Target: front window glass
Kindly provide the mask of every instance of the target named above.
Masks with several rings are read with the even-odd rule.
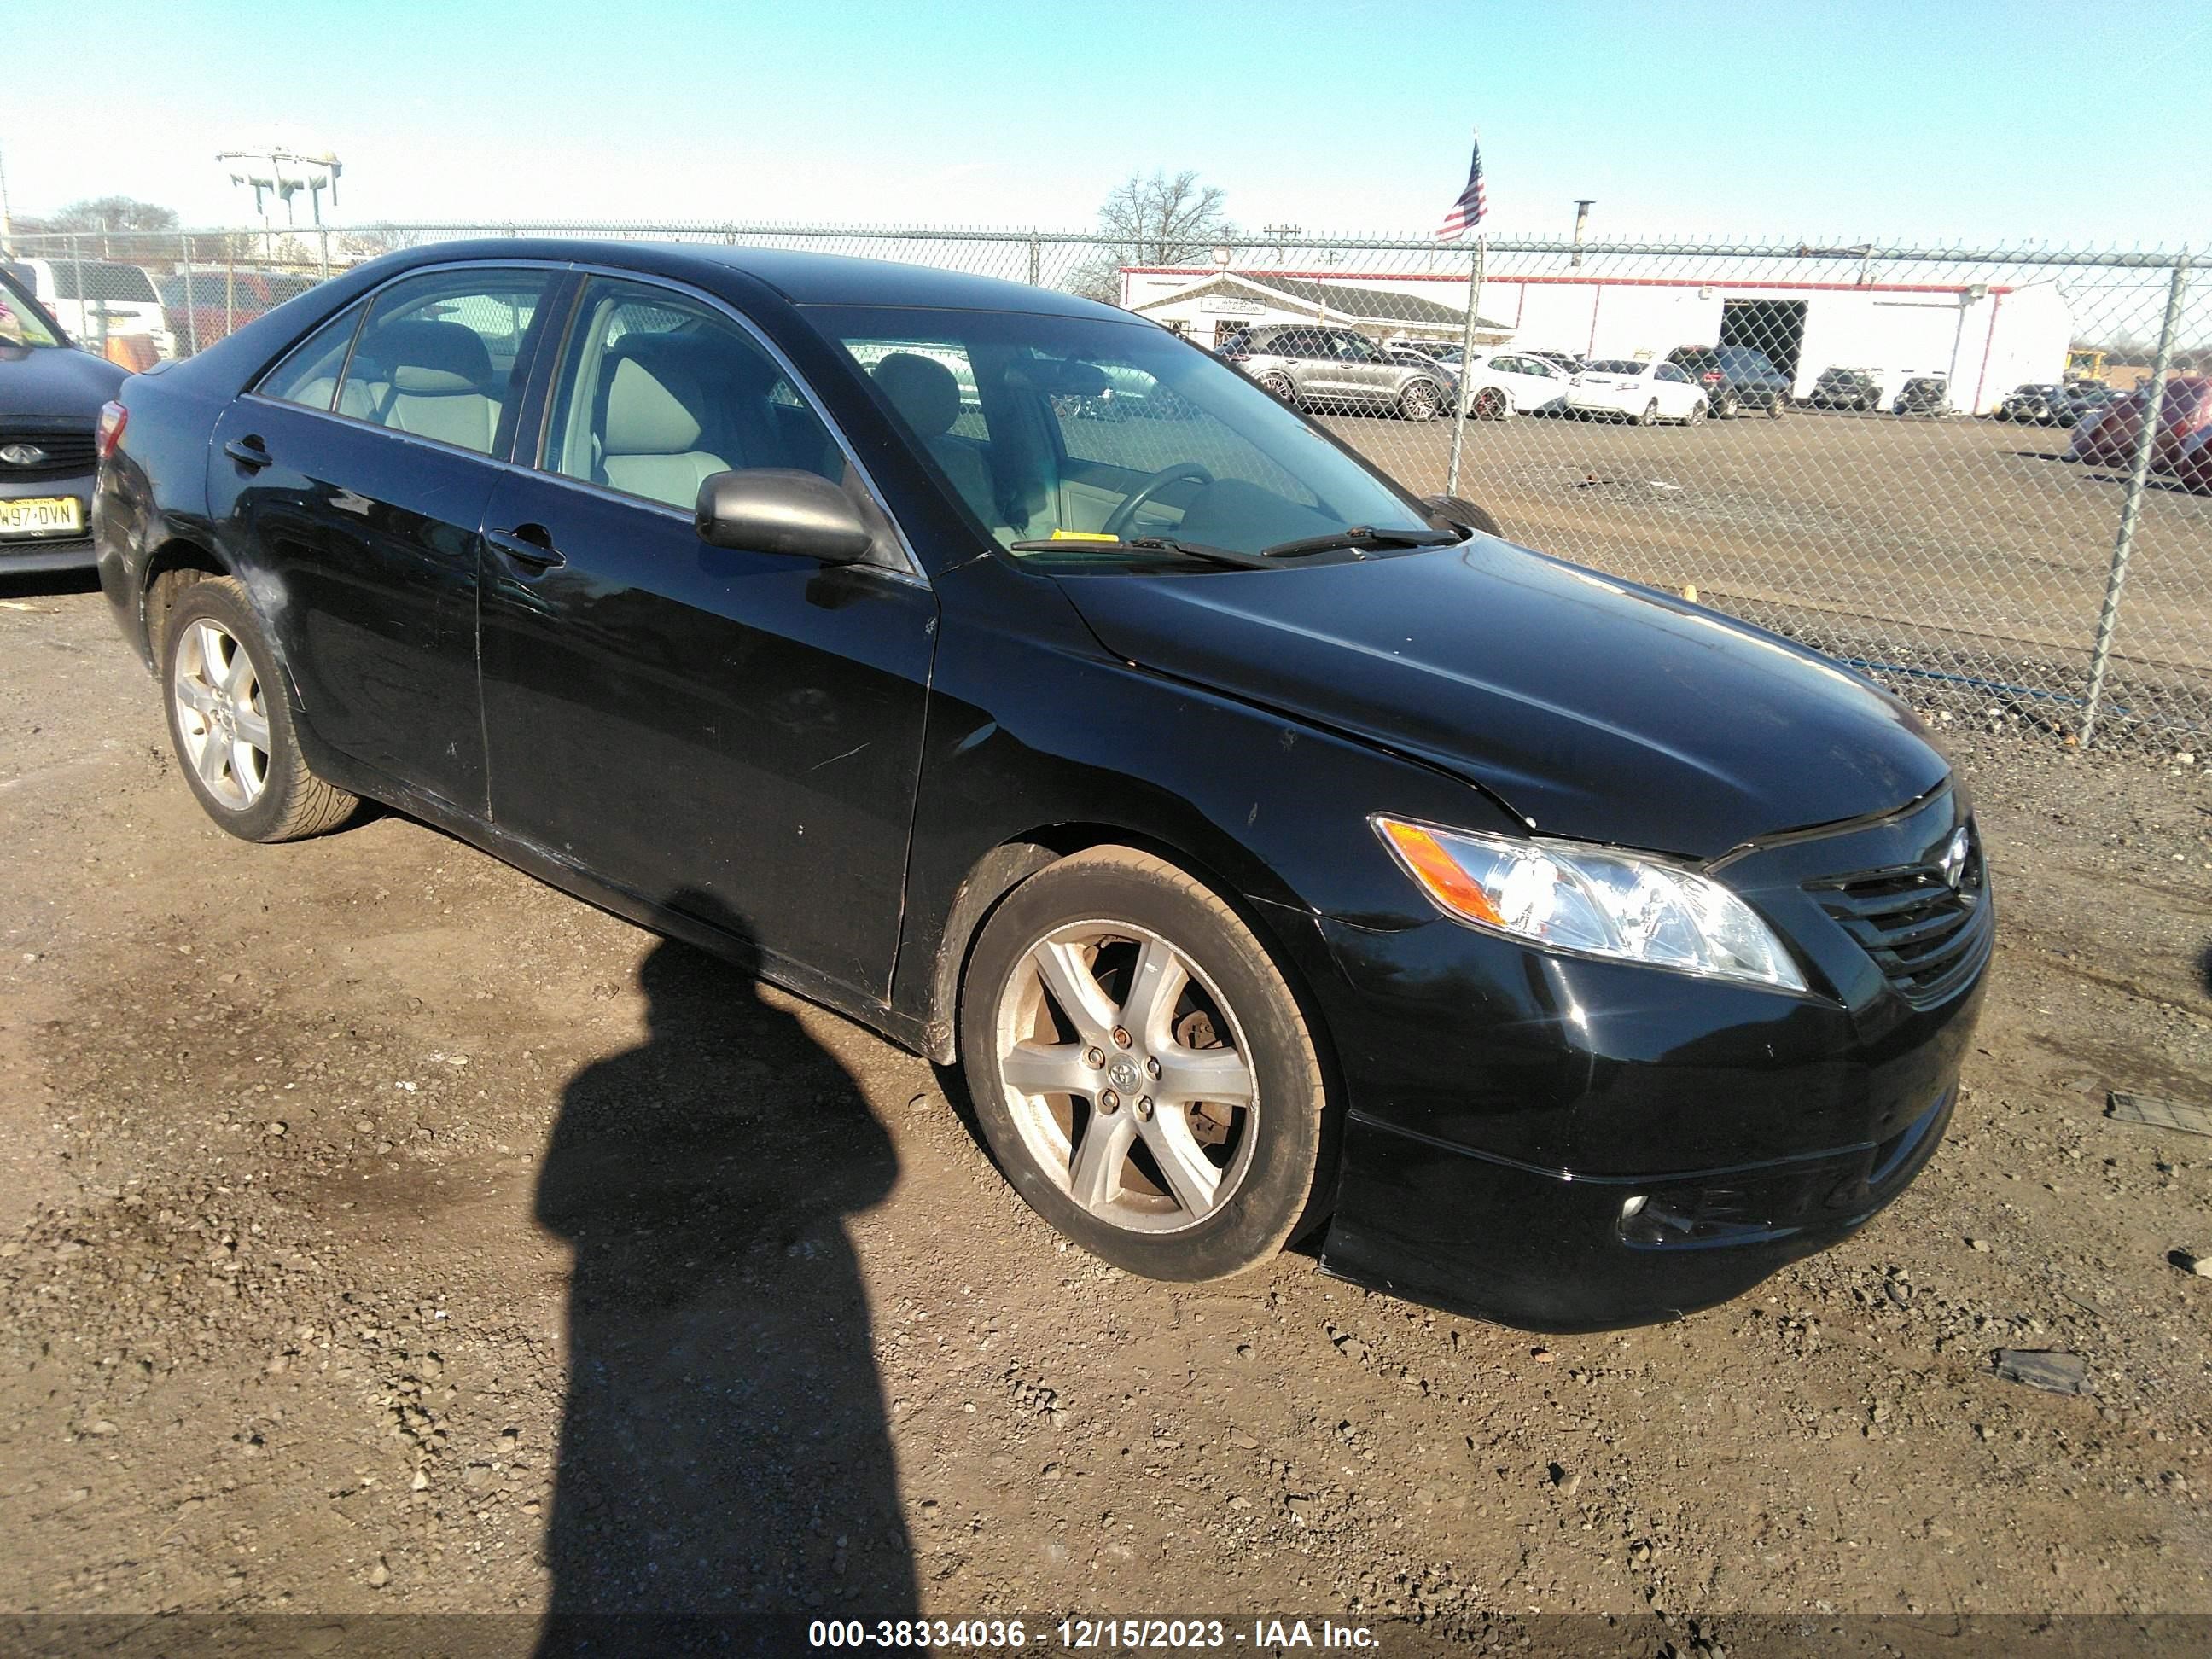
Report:
[[[1002,546],[1018,541],[1066,539],[1070,558],[1127,559],[1095,538],[1159,536],[1244,552],[1360,526],[1417,531],[1435,528],[1413,504],[1244,375],[1147,323],[1012,313],[821,307],[809,308],[809,320],[852,356],[939,481]]]
[[[706,304],[657,287],[604,278],[588,287],[562,372],[548,429],[544,469],[646,500],[690,510],[706,479],[720,471],[756,468],[808,470],[836,483],[845,477],[842,451],[772,357],[742,327]]]
[[[337,404],[338,413],[488,455],[495,452],[520,387],[516,371],[526,337],[551,276],[543,270],[471,269],[435,272],[396,283],[376,297],[346,372]]]
[[[12,282],[0,278],[0,343],[27,347],[56,347],[62,342],[28,297]]]

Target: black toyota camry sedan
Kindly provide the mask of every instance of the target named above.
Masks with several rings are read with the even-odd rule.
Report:
[[[185,778],[218,824],[260,842],[330,830],[370,796],[647,926],[726,953],[961,1073],[996,1160],[1020,1195],[1072,1239],[1133,1273],[1186,1281],[1236,1273],[1310,1235],[1329,1271],[1429,1302],[1549,1330],[1645,1321],[1723,1299],[1864,1223],[1909,1182],[1942,1138],[1991,948],[1992,898],[1966,796],[1906,708],[1858,677],[1780,638],[1490,535],[1468,503],[1417,499],[1233,369],[1147,322],[1062,294],[948,272],[782,252],[507,240],[416,249],[361,266],[124,392],[108,417],[94,518],[102,582],[125,635],[154,668]],[[1105,419],[1133,395],[1176,418]]]

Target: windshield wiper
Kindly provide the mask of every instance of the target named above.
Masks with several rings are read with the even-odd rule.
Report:
[[[1081,538],[1018,540],[1009,544],[1015,552],[1061,552],[1095,550],[1164,551],[1235,568],[1267,568],[1271,561],[1266,556],[1206,544],[1154,537],[1106,541]]]
[[[1434,546],[1455,544],[1465,538],[1459,532],[1437,530],[1393,530],[1364,526],[1352,526],[1340,532],[1315,537],[1283,542],[1261,549],[1261,557],[1280,558],[1336,550]]]

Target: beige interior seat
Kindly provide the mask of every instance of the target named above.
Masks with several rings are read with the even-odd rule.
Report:
[[[978,519],[987,526],[999,525],[1004,517],[996,505],[988,468],[977,449],[950,434],[962,410],[958,383],[950,368],[933,359],[906,351],[885,355],[873,368],[872,376]]]
[[[710,406],[699,376],[684,362],[680,342],[649,336],[618,344],[610,354],[611,370],[601,377],[602,403],[595,422],[599,480],[623,492],[677,506],[690,507],[705,478],[743,463],[703,446],[702,439]]]
[[[383,368],[385,379],[380,388],[349,381],[348,397],[341,398],[341,412],[361,415],[388,427],[485,453],[492,453],[502,406],[495,392],[499,383],[483,339],[466,325],[447,321],[411,320],[388,324],[376,330],[368,350]],[[348,406],[374,398],[369,408]]]

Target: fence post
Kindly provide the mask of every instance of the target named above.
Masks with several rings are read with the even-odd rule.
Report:
[[[183,288],[186,312],[188,356],[196,356],[199,349],[197,329],[197,313],[192,281],[191,239],[186,235],[179,234]]]
[[[1037,235],[1032,234],[1028,240],[1028,283],[1031,286],[1038,286],[1040,273],[1041,254],[1041,245]]]
[[[1479,306],[1483,284],[1486,237],[1478,236],[1472,258],[1469,295],[1463,328],[1462,349],[1454,398],[1454,427],[1449,454],[1446,494],[1458,494],[1469,393],[1468,384]]]
[[[2079,741],[2085,749],[2092,744],[2104,694],[2114,634],[2151,463],[2163,422],[2163,395],[2180,323],[2187,281],[2189,253],[2185,246],[2176,257],[2151,376],[2145,392],[2142,424],[2127,483],[2093,648],[2091,671]]]

